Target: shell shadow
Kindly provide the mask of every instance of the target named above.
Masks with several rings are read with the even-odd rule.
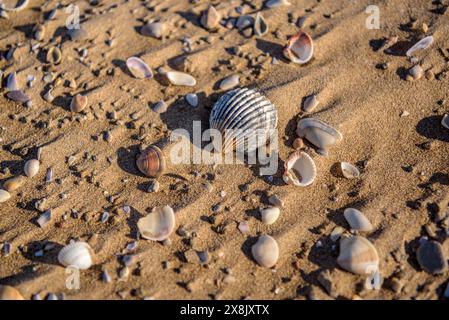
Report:
[[[417,272],[421,271],[418,261],[416,257],[416,250],[418,249],[419,245],[419,241],[420,237],[416,237],[416,238],[410,241],[405,243],[405,251],[408,257],[407,256],[407,261],[411,267],[417,271]]]
[[[413,43],[412,41],[398,41],[397,43],[386,49],[384,51],[385,54],[395,56],[405,56],[408,49],[409,49],[412,47]]]
[[[32,32],[35,25],[36,24],[25,24],[23,25],[15,26],[14,28],[15,30],[23,33],[24,34],[26,38],[32,38]]]
[[[449,142],[449,130],[445,128],[441,125],[442,116],[432,116],[421,119],[416,126],[416,129],[419,134],[429,139],[440,140],[440,141]]]
[[[5,177],[6,178],[1,180],[3,185],[3,182],[12,177],[23,173],[23,169],[24,161],[18,160],[5,160],[1,162],[0,163],[0,167],[4,169],[7,167],[11,174],[11,176]]]
[[[127,236],[133,239],[137,239],[138,231],[137,223],[138,221],[141,217],[142,216],[135,208],[131,207],[131,211],[126,219],[126,222],[129,228],[129,233]]]
[[[27,245],[28,249],[27,252],[23,252],[22,255],[27,259],[34,262],[42,264],[55,265],[60,265],[57,259],[58,252],[64,247],[62,245],[51,241],[43,241],[33,241]],[[50,244],[54,246],[51,250],[45,251],[45,254],[41,257],[36,257],[34,254],[36,251],[43,250],[46,245]]]
[[[251,248],[257,241],[258,237],[250,236],[252,237],[248,237],[243,243],[241,247],[241,250],[248,259],[253,262],[257,264],[257,263],[253,257],[251,252]]]
[[[200,19],[199,15],[196,14],[191,11],[178,11],[174,13],[181,15],[180,16],[193,24],[198,27],[201,27],[200,23]]]
[[[256,39],[256,48],[257,48],[265,53],[271,54],[269,55],[276,58],[276,59],[284,61],[284,62],[288,62],[288,61],[283,55],[283,46],[277,43],[261,39]]]
[[[307,257],[308,260],[313,263],[322,268],[327,269],[334,269],[338,267],[336,260],[337,255],[329,254],[329,249],[334,243],[329,239],[331,238],[327,237],[322,237],[318,240],[323,244],[319,247],[315,245],[312,247]]]
[[[131,77],[133,77],[131,73],[129,71],[124,60],[118,59],[114,59],[113,58],[112,63],[115,67],[117,67],[125,74]]]
[[[139,146],[137,145],[133,145],[127,148],[123,147],[121,147],[116,151],[117,159],[117,163],[120,168],[124,171],[130,174],[141,176],[143,176],[138,169],[136,163],[136,158],[139,153]]]

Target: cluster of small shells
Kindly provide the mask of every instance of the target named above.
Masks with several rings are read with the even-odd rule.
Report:
[[[0,203],[7,201],[11,198],[11,193],[19,189],[23,184],[26,180],[26,177],[31,178],[37,175],[39,170],[40,164],[39,160],[35,159],[31,159],[26,161],[23,169],[24,175],[21,175],[10,178],[3,183],[3,189],[0,189]]]

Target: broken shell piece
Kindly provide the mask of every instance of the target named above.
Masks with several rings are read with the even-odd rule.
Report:
[[[131,57],[127,59],[126,64],[128,69],[133,76],[138,79],[148,79],[153,77],[153,74],[151,70],[148,66],[144,61],[137,57]]]
[[[201,18],[201,22],[202,26],[208,30],[214,30],[218,28],[221,17],[220,13],[218,13],[214,6],[210,5],[208,9],[204,12]]]
[[[316,95],[310,95],[312,96],[308,96],[304,101],[303,108],[304,112],[306,112],[308,113],[312,111],[318,106],[319,102]]]
[[[82,27],[79,27],[70,29],[67,32],[68,37],[69,36],[71,41],[79,41],[87,38],[89,35],[88,31]]]
[[[424,38],[419,41],[409,49],[406,53],[407,57],[412,57],[415,52],[420,50],[424,50],[431,46],[433,44],[434,40],[433,36],[429,36]]]
[[[419,80],[423,76],[424,72],[421,66],[419,65],[415,65],[415,66],[409,69],[408,74],[406,78],[409,81],[415,80]]]
[[[51,221],[52,217],[51,210],[47,210],[47,211],[40,215],[38,219],[36,221],[38,225],[42,228],[46,227]]]
[[[261,37],[268,33],[268,26],[265,20],[261,14],[260,13],[257,13],[254,24],[254,34],[259,37]]]
[[[234,74],[223,79],[220,83],[220,89],[224,91],[229,90],[239,85],[239,75],[235,74]]]
[[[18,0],[16,6],[12,7],[6,7],[4,4],[0,9],[1,10],[7,11],[10,12],[19,12],[25,9],[28,5],[29,4],[29,0]],[[1,1],[0,4],[2,3]]]
[[[370,222],[363,213],[358,210],[354,208],[347,208],[344,212],[344,216],[346,220],[350,226],[352,230],[364,232],[368,232],[372,230],[373,228],[372,224]]]
[[[62,59],[62,54],[61,50],[57,47],[51,47],[47,52],[47,54],[46,58],[47,62],[51,64],[55,64],[55,65],[60,63]]]
[[[376,249],[370,241],[365,238],[358,236],[351,237],[343,238],[340,241],[340,252],[336,262],[344,269],[355,274],[364,275],[368,275],[378,270],[379,266],[379,257]]]
[[[34,39],[38,41],[42,41],[45,35],[45,27],[41,24],[37,24],[34,29],[33,31],[33,35]]]
[[[273,267],[277,263],[279,255],[279,248],[277,243],[275,239],[268,235],[261,235],[256,243],[252,246],[251,250],[253,257],[259,265],[268,268]]]
[[[73,112],[80,112],[86,108],[88,101],[87,96],[81,95],[82,94],[78,94],[73,97],[72,98],[70,105],[70,110]]]
[[[81,270],[85,270],[89,268],[92,264],[92,254],[91,256],[92,250],[87,242],[72,242],[66,246],[61,249],[58,255],[58,260],[63,266],[68,267],[73,267]]]
[[[140,233],[143,238],[148,239],[154,241],[162,241],[169,238],[175,227],[175,217],[173,209],[169,206],[162,207],[158,207],[153,211],[146,216],[140,219],[137,224]]]
[[[286,0],[268,0],[265,4],[266,7],[269,8],[273,8],[278,7],[284,5],[291,5],[291,3]]]
[[[274,194],[268,198],[269,203],[274,206],[279,208],[283,208],[285,207],[285,203],[284,202],[278,195]]]
[[[25,180],[26,179],[22,176],[18,176],[11,178],[4,182],[3,187],[6,191],[11,192],[16,190],[21,187],[21,186]]]
[[[17,77],[16,72],[11,72],[8,76],[6,82],[6,88],[11,91],[15,91],[20,89],[19,88],[17,81]]]
[[[239,16],[235,25],[239,31],[242,31],[251,26],[254,26],[255,20],[252,16],[248,15],[243,15]]]
[[[10,193],[8,191],[1,189],[0,190],[0,203],[2,203],[10,199],[11,197]]]
[[[289,184],[291,183],[297,186],[305,187],[313,183],[315,179],[317,171],[316,170],[316,166],[313,160],[307,153],[300,151],[296,151],[290,155],[286,162],[285,162],[283,178],[284,182]]]
[[[197,107],[199,102],[198,96],[195,94],[190,93],[185,96],[185,98],[188,104],[193,107]]]
[[[164,35],[166,28],[165,24],[162,22],[154,22],[152,23],[146,24],[146,25],[142,27],[141,31],[142,35],[159,39]]]
[[[171,84],[181,86],[195,86],[196,82],[195,78],[188,74],[176,71],[167,71],[166,76],[170,82]]]
[[[270,207],[268,208],[262,209],[260,210],[262,222],[268,225],[270,225],[274,223],[278,218],[280,214],[280,209],[276,207]]]
[[[26,162],[24,166],[24,172],[26,176],[31,178],[35,176],[38,173],[40,164],[39,165],[39,161],[36,159],[31,159]]]
[[[160,114],[166,112],[168,107],[167,103],[165,101],[161,100],[162,101],[158,101],[152,108],[153,111]]]
[[[314,50],[313,41],[311,37],[306,33],[300,30],[296,35],[292,36],[288,41],[287,45],[283,51],[285,57],[291,61],[298,64],[304,64],[310,61],[313,55]]]
[[[52,94],[52,89],[48,89],[48,90],[44,95],[43,97],[45,101],[49,102],[50,103],[54,100],[54,96]]]
[[[149,177],[155,178],[161,175],[165,169],[166,164],[165,163],[165,159],[163,154],[161,150],[156,146],[150,146],[141,153],[137,159],[136,163],[139,170],[144,174]]]
[[[347,162],[341,162],[340,165],[341,172],[343,176],[344,177],[348,179],[352,179],[360,177],[360,173],[357,167]]]
[[[7,97],[12,100],[17,102],[24,103],[25,103],[31,100],[30,99],[23,91],[19,90],[14,90],[16,91],[11,91],[7,93]]]
[[[304,143],[302,138],[295,138],[295,140],[293,142],[293,148],[296,150],[298,150],[304,147]]]
[[[299,121],[296,132],[300,138],[304,138],[314,145],[319,148],[318,152],[321,154],[327,154],[327,150],[329,147],[342,140],[343,136],[335,129],[329,125],[322,121],[314,118],[306,118]]]
[[[447,114],[445,115],[444,115],[441,122],[442,126],[446,128],[447,129],[449,129],[449,115]]]
[[[4,285],[0,285],[0,300],[25,300],[24,298],[16,288],[10,286]]]

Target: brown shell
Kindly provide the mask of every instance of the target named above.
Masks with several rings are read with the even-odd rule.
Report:
[[[136,163],[139,170],[144,174],[149,177],[155,178],[161,175],[165,169],[166,165],[164,157],[162,151],[156,146],[150,146],[141,153],[137,159]]]

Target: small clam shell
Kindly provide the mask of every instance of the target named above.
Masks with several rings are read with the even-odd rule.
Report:
[[[30,99],[22,90],[14,90],[16,91],[11,91],[7,93],[7,97],[12,100],[17,102],[24,103],[25,103],[31,100]]]
[[[206,11],[203,14],[200,21],[204,28],[208,30],[214,30],[218,28],[221,17],[220,13],[218,13],[214,6],[210,5]]]
[[[4,202],[10,199],[11,197],[10,193],[8,191],[1,189],[0,190],[0,203]]]
[[[363,213],[358,210],[354,208],[347,208],[344,212],[344,216],[346,220],[350,226],[352,230],[364,232],[368,232],[372,230],[373,228],[372,224],[370,222]]]
[[[406,53],[407,57],[412,57],[415,52],[420,50],[424,50],[431,46],[433,44],[434,40],[433,36],[427,36],[419,41],[409,49]]]
[[[315,163],[311,157],[307,153],[300,151],[296,151],[290,155],[285,164],[283,178],[284,182],[298,186],[304,187],[309,185],[313,183],[316,177],[317,172]]]
[[[155,22],[144,25],[141,30],[142,35],[159,39],[164,35],[166,28],[165,24],[162,22]]]
[[[297,34],[290,38],[283,52],[285,57],[295,63],[300,64],[304,64],[310,61],[313,55],[314,49],[313,41],[311,37],[306,33],[300,30]]]
[[[275,239],[268,235],[261,235],[256,243],[253,245],[251,249],[253,257],[259,265],[264,267],[269,268],[273,267],[277,262],[279,257],[279,248],[277,243]]]
[[[190,93],[185,96],[185,98],[188,104],[193,107],[197,107],[199,102],[198,96],[195,94]]]
[[[162,101],[158,101],[152,108],[153,111],[160,114],[166,112],[168,107],[167,103],[165,101],[161,100]]]
[[[173,209],[169,206],[162,207],[158,207],[153,211],[146,216],[140,219],[137,224],[140,233],[143,238],[148,239],[154,241],[162,241],[169,238],[175,227],[175,217]]]
[[[254,33],[257,37],[261,37],[268,33],[268,26],[265,20],[261,14],[260,13],[257,13],[254,24]]]
[[[220,83],[220,89],[224,91],[229,90],[239,85],[240,81],[240,79],[239,75],[235,74],[234,74],[223,79]]]
[[[46,59],[48,63],[53,64],[55,65],[60,63],[62,59],[62,54],[61,50],[57,47],[51,47],[47,52],[47,54]]]
[[[378,270],[379,265],[379,257],[376,249],[370,241],[365,238],[358,236],[351,237],[343,238],[340,241],[340,252],[336,262],[344,269],[355,274],[365,275],[370,274]]]
[[[71,98],[70,109],[73,112],[80,112],[86,108],[88,101],[87,96],[81,95],[82,94],[78,94]]]
[[[91,256],[92,250],[87,242],[72,242],[66,246],[61,249],[58,255],[58,260],[63,266],[68,267],[73,267],[81,270],[85,270],[91,267],[92,263],[92,254]]]
[[[316,95],[312,95],[310,96],[309,96],[304,100],[303,107],[304,112],[308,112],[307,113],[311,112],[318,106],[319,102]]]
[[[344,178],[350,179],[359,178],[360,176],[360,172],[357,167],[347,162],[341,162],[340,165],[341,172]]]
[[[171,84],[179,86],[195,86],[196,82],[195,78],[188,74],[176,71],[167,71],[166,76],[170,82]]]
[[[6,82],[6,88],[11,91],[15,91],[19,90],[19,87],[17,81],[17,77],[16,72],[11,72],[8,76]]]
[[[37,174],[39,170],[39,165],[40,167],[39,161],[35,159],[31,159],[26,162],[24,166],[24,172],[26,176],[31,178]]]
[[[408,70],[407,80],[411,81],[414,80],[418,80],[423,77],[424,72],[421,66],[420,65],[416,65]]]
[[[276,207],[270,207],[268,208],[262,209],[260,210],[262,222],[268,225],[270,225],[274,223],[278,218],[280,214],[280,209]]]
[[[0,300],[25,300],[24,298],[16,288],[10,286],[4,285],[0,285]]]
[[[447,129],[449,129],[449,115],[447,114],[445,115],[444,115],[441,122],[442,126],[446,128]]]
[[[7,180],[3,183],[3,187],[6,191],[11,192],[16,190],[21,187],[21,186],[25,180],[26,179],[22,176],[17,176]]]
[[[273,8],[285,5],[291,5],[291,3],[287,0],[268,0],[265,4],[266,7],[269,8]]]
[[[299,121],[298,124],[296,133],[297,133],[299,137],[304,138],[324,152],[328,149],[327,148],[342,140],[343,136],[337,130],[320,120],[313,118],[306,118]]]
[[[158,147],[154,146],[150,146],[141,153],[137,159],[136,163],[139,170],[144,174],[149,177],[153,177],[154,178],[158,177],[162,174],[166,167],[165,160],[164,156],[162,152]]]
[[[131,57],[127,59],[126,64],[128,69],[133,76],[138,79],[149,79],[153,77],[153,74],[151,70],[148,66],[144,61],[137,57]]]

